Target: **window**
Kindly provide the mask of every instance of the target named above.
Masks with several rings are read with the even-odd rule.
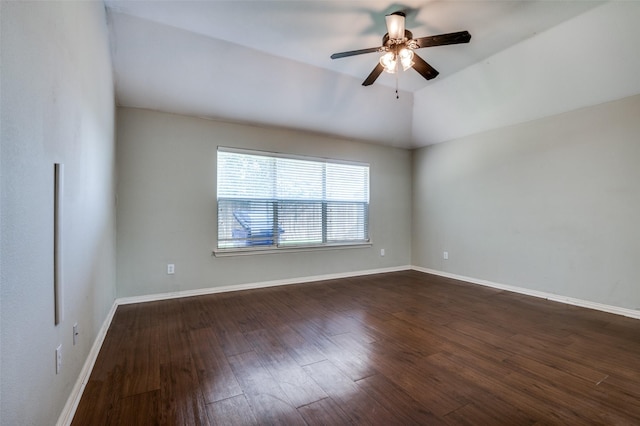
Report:
[[[369,164],[357,163],[224,148],[219,147],[217,155],[218,249],[245,249],[307,247],[357,244],[368,243]]]

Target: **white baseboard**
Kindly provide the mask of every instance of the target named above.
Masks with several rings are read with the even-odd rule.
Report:
[[[565,296],[508,285],[496,283],[489,281],[426,268],[415,266],[411,268],[417,271],[471,283],[513,292],[567,304],[601,311],[633,318],[640,319],[640,311],[636,310],[618,307]]]
[[[170,299],[235,291],[255,289],[286,285],[307,283],[328,280],[361,276],[384,273],[394,272],[413,269],[410,265],[403,266],[339,273],[318,275],[279,280],[267,281],[207,288],[192,290],[188,290],[140,296],[127,297],[116,299],[118,305],[164,300]]]
[[[117,308],[117,304],[115,300],[98,333],[81,371],[62,412],[56,424],[58,426],[66,426],[70,425],[72,421],[81,398],[92,371],[94,365],[99,353],[114,315]]]

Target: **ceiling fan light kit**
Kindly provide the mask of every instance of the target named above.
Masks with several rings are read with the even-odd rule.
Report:
[[[388,33],[383,36],[382,47],[335,53],[330,58],[335,59],[367,53],[379,52],[383,53],[374,69],[362,84],[366,86],[372,85],[382,72],[396,73],[400,64],[405,72],[412,67],[427,80],[434,78],[440,73],[414,52],[415,49],[453,44],[468,43],[472,36],[466,31],[430,36],[414,39],[412,33],[405,29],[405,13],[398,11],[385,16]]]
[[[396,72],[399,64],[401,65],[404,71],[406,71],[414,65],[413,58],[414,55],[412,50],[406,48],[402,48],[399,52],[391,51],[391,50],[382,55],[379,62],[383,67],[385,71],[392,74]]]

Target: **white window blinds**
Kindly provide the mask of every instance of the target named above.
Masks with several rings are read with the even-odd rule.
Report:
[[[323,159],[294,157],[277,154],[219,148],[217,156],[218,245],[218,249],[233,248],[267,248],[353,244],[368,242],[369,168],[367,164],[349,163]]]

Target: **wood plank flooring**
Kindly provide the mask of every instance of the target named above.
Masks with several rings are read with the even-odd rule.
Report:
[[[75,415],[73,425],[337,425],[356,424],[379,425],[440,424],[506,425],[579,424],[640,425],[640,321],[411,271],[362,277],[120,306],[115,315]]]

